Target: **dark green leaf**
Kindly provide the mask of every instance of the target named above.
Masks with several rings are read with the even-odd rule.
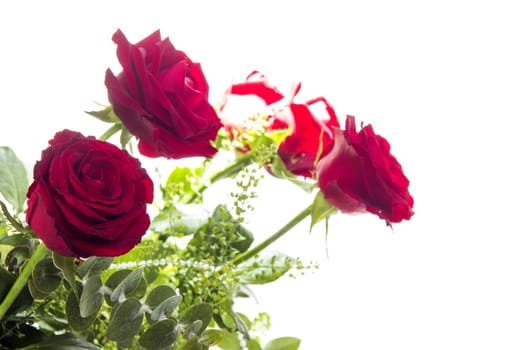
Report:
[[[146,349],[150,350],[154,350],[167,348],[172,346],[175,342],[177,338],[178,333],[176,328],[177,324],[174,320],[170,319],[167,319],[157,322],[149,328],[146,331],[138,340],[139,344]]]
[[[86,279],[93,275],[98,275],[110,267],[114,259],[113,257],[90,257],[81,263],[78,268],[78,273],[81,278]]]
[[[32,281],[34,285],[40,292],[45,294],[49,294],[57,288],[60,284],[62,280],[60,276],[60,270],[57,269],[53,262],[52,258],[43,258],[34,268],[32,274]]]
[[[68,322],[72,329],[76,331],[83,331],[89,328],[99,315],[95,312],[86,317],[81,316],[80,308],[78,300],[74,293],[71,291],[68,296],[66,303],[66,315]]]
[[[20,159],[16,155],[10,147],[0,147],[0,193],[13,207],[18,212],[22,212],[26,198],[26,194],[29,184],[26,170],[24,165]]]
[[[107,338],[118,343],[126,343],[133,339],[138,332],[142,323],[143,317],[143,313],[142,306],[139,300],[135,298],[125,300],[122,304],[117,306],[117,308],[112,315],[107,331]]]
[[[31,247],[31,240],[24,234],[12,234],[14,235],[4,236],[0,237],[0,245],[4,245],[16,247],[17,246],[22,246]]]
[[[101,291],[102,283],[100,276],[95,275],[88,279],[84,286],[80,297],[79,306],[80,313],[81,317],[85,318],[93,314],[98,312],[102,304],[103,295]]]
[[[75,268],[75,258],[70,257],[66,257],[53,252],[52,258],[54,263],[57,268],[61,271],[64,278],[68,283],[76,297],[78,302],[79,297],[78,292],[76,287]]]
[[[25,309],[33,303],[33,299],[31,295],[27,286],[26,286],[18,296],[7,312],[8,315]],[[6,295],[9,291],[16,279],[11,273],[6,270],[0,265],[0,301],[3,300]]]
[[[300,339],[292,337],[280,337],[282,338],[277,338],[272,340],[264,346],[263,350],[295,350],[299,349],[300,341],[301,343]]]
[[[110,297],[111,302],[116,302],[129,295],[132,291],[136,290],[140,283],[143,279],[143,268],[140,268],[134,271],[133,271],[126,276],[114,289]]]
[[[241,264],[237,267],[236,271],[242,283],[249,284],[263,284],[271,282],[277,279],[291,269],[295,264],[295,259],[292,258],[284,254],[277,252],[264,252],[261,256],[257,256]]]
[[[82,338],[72,334],[66,333],[68,334],[57,335],[53,335],[49,337],[45,340],[36,344],[20,349],[21,350],[100,350],[95,345],[86,341]]]
[[[166,299],[159,304],[152,312],[150,316],[152,321],[156,321],[161,320],[170,316],[176,308],[182,301],[182,296],[178,295],[174,295]]]
[[[181,318],[180,322],[188,325],[193,323],[194,321],[201,320],[202,324],[197,331],[196,329],[197,334],[201,334],[208,325],[212,318],[213,314],[213,309],[210,304],[205,303],[201,303],[193,306],[187,310]]]

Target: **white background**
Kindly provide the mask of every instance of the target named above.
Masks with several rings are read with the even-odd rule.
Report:
[[[107,103],[103,79],[107,67],[120,71],[111,36],[120,27],[132,43],[158,29],[195,61],[201,62],[211,88],[211,103],[217,101],[231,79],[239,80],[257,68],[286,91],[294,79],[304,82],[299,99],[325,95],[341,116],[352,114],[387,138],[411,182],[410,189],[415,199],[415,217],[389,229],[373,215],[333,217],[326,245],[321,228],[309,234],[306,222],[275,245],[277,249],[321,263],[320,270],[297,279],[287,279],[256,289],[261,309],[272,314],[272,330],[268,337],[291,335],[303,338],[301,349],[521,349],[525,348],[525,233],[523,227],[523,131],[525,80],[525,13],[516,1],[264,1],[86,1],[1,1],[0,12],[0,145],[10,145],[25,162],[33,163],[56,131],[67,128],[99,136],[106,126],[82,113],[96,107],[92,101]],[[264,188],[251,225],[259,241],[278,228],[307,204],[301,191],[272,182]]]

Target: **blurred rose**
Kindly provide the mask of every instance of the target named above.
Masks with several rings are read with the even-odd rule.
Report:
[[[112,144],[68,130],[64,130],[57,133],[34,167],[34,180],[27,193],[28,199],[27,222],[48,248],[64,256],[86,257],[91,256],[116,256],[126,253],[136,245],[149,227],[150,219],[146,212],[146,205],[153,200],[153,183],[137,159]]]
[[[116,76],[108,68],[105,79],[109,100],[115,112],[127,129],[139,139],[139,151],[146,156],[153,157],[181,158],[196,156],[212,157],[217,150],[210,144],[216,137],[218,131],[222,125],[214,109],[208,102],[208,84],[199,64],[191,61],[183,51],[176,50],[168,38],[161,40],[159,30],[135,44],[130,44],[122,32],[118,30],[113,36],[113,40],[117,45],[117,56],[124,70]]]
[[[389,224],[407,220],[413,215],[413,199],[408,191],[409,181],[404,174],[401,166],[395,158],[390,154],[390,146],[386,139],[375,134],[371,125],[366,126],[357,132],[354,116],[348,116],[346,122],[346,131],[334,129],[334,145],[332,149],[317,165],[317,177],[319,186],[327,201],[346,214],[367,211],[377,215]]]
[[[320,97],[309,100],[304,103],[293,102],[300,89],[299,83],[293,85],[291,94],[288,98],[269,82],[265,76],[258,72],[254,71],[247,78],[245,82],[232,85],[221,105],[221,110],[226,103],[228,95],[253,95],[259,97],[270,108],[266,111],[269,115],[268,124],[268,130],[278,130],[290,128],[291,132],[279,146],[278,153],[286,167],[292,173],[310,178],[314,176],[315,162],[332,148],[333,136],[332,128],[339,128],[339,123],[334,110],[324,97]],[[320,113],[317,109],[314,113],[313,106],[319,103],[324,107]]]

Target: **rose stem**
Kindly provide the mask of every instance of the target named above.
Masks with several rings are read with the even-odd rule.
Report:
[[[272,235],[263,241],[253,248],[241,254],[236,256],[232,261],[235,266],[247,260],[256,255],[284,235],[291,229],[299,223],[304,219],[309,216],[312,210],[312,205],[311,205],[304,209],[286,224],[280,229]]]
[[[194,202],[202,193],[205,190],[212,184],[218,181],[232,176],[236,174],[244,168],[252,163],[255,159],[255,155],[251,152],[247,154],[239,157],[232,163],[227,166],[223,169],[215,173],[210,177],[209,181],[209,185],[205,184],[201,184],[193,195],[189,199],[185,201],[186,204]]]
[[[45,257],[49,251],[46,246],[42,243],[40,243],[31,257],[24,266],[20,274],[10,289],[8,293],[0,305],[0,320],[2,319],[10,307],[16,299],[26,284],[28,280],[31,275],[33,270],[37,263]]]

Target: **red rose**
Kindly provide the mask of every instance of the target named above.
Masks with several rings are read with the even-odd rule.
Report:
[[[332,149],[317,165],[317,177],[319,186],[327,201],[343,212],[348,213],[367,211],[377,215],[389,224],[409,219],[413,214],[413,200],[408,190],[409,181],[404,174],[401,166],[395,158],[390,154],[390,146],[386,139],[375,134],[371,125],[367,125],[358,132],[356,130],[355,117],[348,116],[346,122],[346,130],[334,129],[334,145]]]
[[[135,44],[130,44],[122,32],[118,30],[113,36],[113,40],[117,45],[117,56],[123,68],[122,72],[116,76],[108,69],[106,73],[105,84],[108,89],[108,96],[115,112],[127,129],[139,139],[139,151],[144,155],[152,157],[182,158],[196,156],[212,157],[217,151],[209,142],[215,140],[218,131],[222,125],[214,109],[208,102],[208,84],[199,64],[192,62],[184,52],[175,49],[169,39],[161,40],[159,30]]]
[[[303,103],[297,103],[293,101],[300,89],[299,82],[293,86],[291,95],[288,99],[275,87],[268,82],[265,76],[257,72],[252,72],[247,78],[245,82],[233,85],[227,94],[240,95],[254,95],[262,99],[272,110],[269,117],[269,130],[275,130],[291,128],[291,133],[279,146],[278,153],[289,172],[307,177],[313,177],[316,162],[320,156],[324,155],[331,149],[333,142],[332,128],[339,128],[339,123],[334,110],[324,97],[319,97]],[[324,104],[325,113],[314,113],[312,106],[317,103]]]
[[[29,188],[27,195],[28,199],[27,222],[48,248],[64,256],[86,257],[91,256],[116,256],[126,253],[136,245],[149,227],[150,221],[145,206],[153,201],[153,183],[137,159],[112,144],[68,130],[64,130],[57,133],[53,139],[49,141],[50,146],[42,152],[42,158],[34,166],[34,181]]]

